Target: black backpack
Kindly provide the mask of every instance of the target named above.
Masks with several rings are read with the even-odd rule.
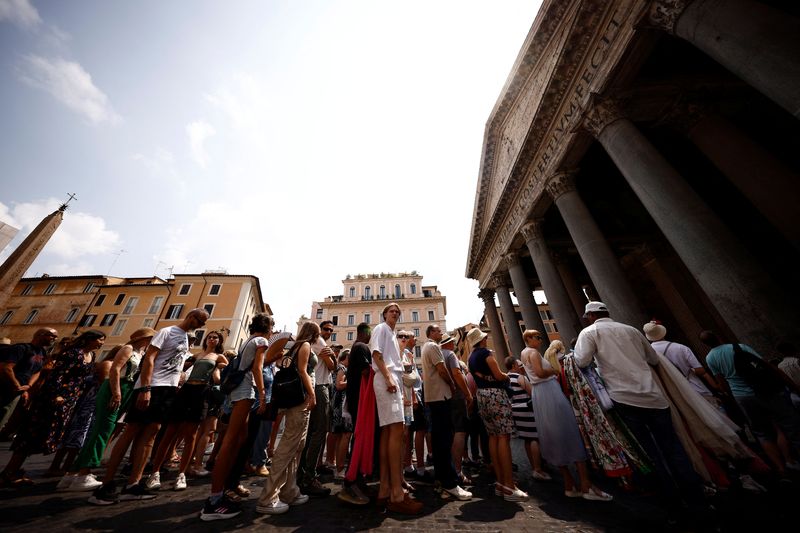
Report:
[[[737,343],[733,343],[734,357],[734,365],[736,374],[744,380],[754,391],[758,395],[771,395],[780,392],[785,386],[783,382],[776,374],[775,370],[766,362],[751,353],[746,351]]]

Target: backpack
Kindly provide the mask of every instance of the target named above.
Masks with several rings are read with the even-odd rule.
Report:
[[[783,382],[776,374],[773,368],[767,363],[760,358],[745,350],[737,343],[733,343],[734,357],[734,365],[736,374],[740,377],[752,388],[757,395],[771,395],[780,392],[785,386]]]

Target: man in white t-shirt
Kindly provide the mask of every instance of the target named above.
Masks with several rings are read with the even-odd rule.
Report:
[[[153,338],[141,362],[139,379],[135,383],[131,406],[127,412],[125,430],[116,442],[109,461],[102,486],[95,490],[89,502],[98,505],[109,505],[121,500],[144,500],[156,497],[140,483],[146,460],[145,451],[150,448],[162,423],[166,422],[173,402],[177,394],[177,389],[184,363],[190,354],[187,333],[204,325],[209,315],[204,309],[194,309],[177,325],[163,328]],[[114,475],[126,451],[131,444],[132,471],[119,497],[115,494]]]
[[[370,349],[372,353],[372,366],[375,373],[373,384],[381,432],[379,449],[380,483],[378,501],[385,501],[389,510],[404,514],[419,514],[422,509],[422,504],[406,495],[403,488],[402,455],[404,416],[402,388],[402,374],[404,369],[394,328],[402,312],[396,303],[389,303],[384,307],[382,314],[384,322],[374,328],[370,342]]]
[[[336,367],[336,359],[332,348],[327,345],[334,331],[333,321],[327,320],[320,323],[320,336],[312,347],[312,351],[318,356],[318,362],[314,371],[316,405],[310,414],[306,443],[299,464],[297,477],[299,486],[302,493],[313,497],[324,497],[329,495],[331,491],[320,483],[317,473],[317,465],[330,427],[332,411],[330,400],[330,390],[332,383],[332,372]]]

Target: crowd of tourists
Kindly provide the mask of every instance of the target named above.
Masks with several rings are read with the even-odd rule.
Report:
[[[180,323],[160,330],[142,327],[100,359],[105,333],[93,329],[57,342],[58,332],[47,327],[37,331],[30,342],[0,346],[0,436],[11,440],[12,456],[0,475],[2,486],[21,489],[32,482],[22,467],[31,454],[54,454],[46,476],[60,476],[55,491],[91,492],[87,503],[98,505],[156,498],[162,482],[177,491],[187,489],[187,477],[211,480],[199,518],[206,521],[236,517],[251,491],[241,481],[246,475],[265,478],[254,510],[267,515],[282,514],[315,498],[331,497],[330,479],[342,485],[335,496],[347,505],[374,505],[381,511],[411,515],[422,513],[424,505],[415,495],[420,483],[432,484],[442,499],[471,500],[472,466],[483,463],[497,498],[516,503],[530,499],[515,479],[511,439],[520,438],[531,467],[532,482],[550,482],[557,470],[565,497],[608,503],[614,497],[599,486],[657,490],[675,512],[704,512],[710,495],[733,486],[750,491],[766,491],[760,480],[786,478],[788,471],[797,470],[800,450],[800,365],[794,345],[782,343],[780,365],[773,365],[747,345],[722,341],[714,332],[704,331],[699,339],[710,348],[703,364],[688,346],[668,340],[666,327],[656,320],[637,328],[614,321],[603,302],[588,302],[585,311],[586,328],[568,345],[534,329],[523,332],[525,349],[501,362],[490,348],[490,335],[478,328],[447,333],[437,324],[429,324],[418,358],[414,333],[402,329],[400,306],[389,302],[378,325],[358,324],[356,340],[348,350],[330,341],[336,326],[330,321],[302,323],[296,335],[274,331],[274,319],[265,313],[254,316],[238,349],[224,351],[224,334],[213,330],[202,341],[202,350],[192,355],[193,331],[203,326],[209,315],[202,309],[191,310]]]

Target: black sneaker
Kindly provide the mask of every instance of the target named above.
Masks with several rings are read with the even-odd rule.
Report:
[[[120,501],[141,500],[148,500],[156,498],[156,495],[144,487],[141,482],[129,487],[123,488],[119,497]]]
[[[119,498],[116,494],[116,487],[114,482],[105,483],[100,487],[94,490],[92,496],[89,497],[87,501],[92,504],[102,506],[115,504],[119,502]]]
[[[331,489],[322,486],[318,479],[314,479],[312,482],[304,486],[301,490],[302,494],[307,494],[308,496],[317,498],[322,497],[326,497],[330,495]]]
[[[206,500],[203,509],[200,514],[200,519],[203,521],[211,521],[228,519],[236,516],[242,512],[240,504],[236,502],[231,501],[227,496],[223,496],[216,505],[212,504],[210,498]]]

